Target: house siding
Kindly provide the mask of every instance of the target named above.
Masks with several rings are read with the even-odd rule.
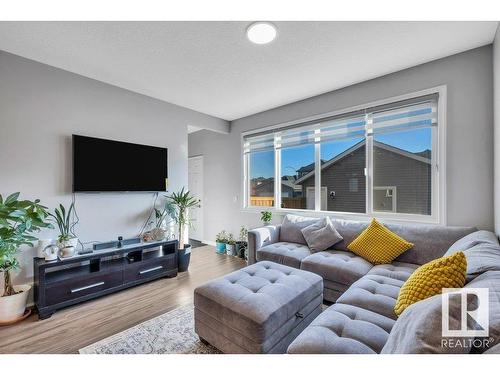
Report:
[[[397,212],[430,215],[431,211],[431,168],[429,164],[374,146],[374,186],[395,186],[397,190],[396,199]],[[366,180],[364,175],[365,161],[365,145],[359,148],[322,171],[321,178],[321,185],[327,187],[328,202],[327,211],[351,212],[362,213],[366,212]],[[306,195],[307,186],[314,186],[314,174],[302,183],[303,194]],[[333,190],[336,196],[332,199],[330,194]]]

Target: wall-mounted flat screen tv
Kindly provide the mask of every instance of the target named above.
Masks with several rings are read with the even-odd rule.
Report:
[[[166,191],[168,174],[168,149],[164,148],[96,138],[78,135],[73,135],[73,192],[106,192],[145,191],[149,192]]]

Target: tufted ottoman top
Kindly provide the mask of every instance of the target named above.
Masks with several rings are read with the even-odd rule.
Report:
[[[312,301],[322,295],[323,289],[323,282],[321,277],[315,274],[268,261],[263,261],[244,268],[212,281],[195,289],[194,294],[194,302],[195,308],[207,314],[212,318],[233,329],[256,342],[263,342],[275,331],[298,313]]]

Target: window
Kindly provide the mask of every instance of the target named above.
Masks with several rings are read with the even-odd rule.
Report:
[[[439,204],[442,184],[437,166],[440,128],[443,124],[438,124],[438,114],[439,94],[445,89],[438,89],[421,95],[409,96],[351,112],[292,124],[256,134],[244,134],[244,173],[248,186],[245,192],[245,207],[266,206],[284,210],[299,210],[320,211],[375,216],[382,216],[439,222]]]

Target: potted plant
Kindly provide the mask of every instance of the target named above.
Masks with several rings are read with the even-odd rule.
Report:
[[[167,231],[166,230],[167,225],[170,223],[174,214],[175,208],[173,204],[170,200],[166,200],[162,208],[154,208],[154,218],[150,221],[148,223],[149,226],[154,225],[153,229],[150,230],[144,234],[143,238],[145,242],[152,241],[161,241],[165,239]],[[151,219],[152,213],[150,217]]]
[[[248,230],[245,226],[241,226],[239,234],[239,237],[235,244],[235,255],[243,259],[245,259],[245,254],[247,246],[247,242]]]
[[[179,247],[178,256],[178,271],[183,272],[187,270],[189,266],[191,251],[191,245],[184,243],[184,231],[186,227],[192,225],[192,224],[189,218],[188,210],[192,208],[199,208],[201,201],[195,197],[187,190],[185,191],[183,187],[180,192],[172,194],[166,197],[168,201],[172,206],[172,211],[170,215],[176,224],[178,231],[178,243]]]
[[[227,234],[228,233],[224,230],[223,230],[217,234],[216,237],[216,252],[222,254],[224,254],[226,250]]]
[[[72,218],[73,213],[74,215],[74,205],[72,202],[68,210],[61,204],[59,204],[59,208],[54,209],[54,213],[49,213],[49,214],[57,225],[60,234],[57,239],[57,246],[60,248],[62,257],[70,257],[74,255],[75,249],[78,244],[78,237],[74,234],[73,229],[76,224]]]
[[[261,214],[261,220],[265,226],[270,225],[272,218],[272,212],[268,211],[262,211]]]
[[[226,247],[226,253],[229,255],[235,255],[235,240],[232,234],[229,234],[225,247]]]
[[[10,194],[5,200],[0,194],[0,271],[3,272],[4,282],[4,287],[0,295],[0,323],[5,324],[19,320],[24,314],[29,291],[31,287],[30,285],[13,285],[11,275],[11,271],[19,267],[19,262],[15,256],[21,245],[33,246],[33,242],[38,239],[31,234],[40,230],[40,228],[48,228],[52,226],[46,221],[48,215],[47,208],[41,205],[38,199],[34,201],[24,200],[19,200],[19,193]]]

